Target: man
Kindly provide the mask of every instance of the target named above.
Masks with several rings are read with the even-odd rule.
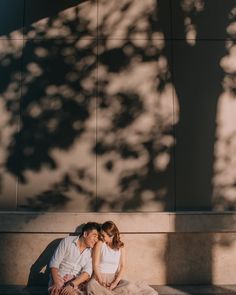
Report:
[[[81,235],[78,237],[73,236],[69,236],[65,238],[61,241],[54,254],[50,262],[49,266],[51,270],[51,277],[49,283],[49,288],[48,290],[50,295],[58,295],[60,292],[60,295],[78,294],[83,294],[81,290],[82,288],[82,284],[87,281],[90,277],[92,273],[92,265],[91,250],[94,246],[98,240],[100,228],[99,224],[93,222],[89,222],[83,226]]]

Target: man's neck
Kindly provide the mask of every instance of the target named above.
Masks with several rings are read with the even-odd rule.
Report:
[[[84,238],[82,237],[81,236],[78,240],[77,244],[79,249],[80,249],[81,254],[87,247],[84,241]]]

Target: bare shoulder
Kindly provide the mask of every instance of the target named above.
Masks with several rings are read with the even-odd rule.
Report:
[[[94,247],[97,249],[102,247],[103,242],[99,240]]]
[[[124,245],[119,249],[122,250],[120,251],[124,253],[126,248],[125,249],[125,245]]]

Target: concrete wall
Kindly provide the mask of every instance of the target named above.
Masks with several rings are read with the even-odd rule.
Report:
[[[231,213],[220,214],[216,213],[138,213],[106,213],[46,213],[42,214],[32,213],[13,213],[5,212],[0,214],[0,246],[1,250],[0,261],[0,284],[27,284],[28,280],[32,284],[45,284],[46,280],[45,270],[47,263],[60,239],[76,231],[76,226],[91,220],[102,222],[112,219],[119,227],[127,248],[127,257],[128,263],[126,274],[127,278],[134,281],[145,280],[151,284],[235,284],[236,259],[235,255],[236,251],[236,215]]]
[[[77,212],[103,212],[203,210],[235,210],[235,136],[236,132],[235,113],[235,45],[234,0],[104,0],[62,1],[0,0],[0,52],[1,58],[0,77],[0,168],[0,209],[5,210],[25,210]]]
[[[131,280],[144,279],[153,284],[180,283],[235,283],[234,247],[235,243],[234,213],[226,213],[236,209],[235,165],[236,132],[235,69],[235,0],[71,0],[0,0],[0,210],[12,210],[0,214],[0,267],[0,281],[4,283],[26,283],[32,266],[30,281],[43,281],[45,276],[38,273],[41,266],[46,264],[58,239],[74,231],[76,225],[89,220],[105,221],[110,218],[119,224],[128,248],[129,266],[126,274]],[[190,211],[226,211],[222,214],[194,213]],[[183,210],[190,213],[156,213]]]

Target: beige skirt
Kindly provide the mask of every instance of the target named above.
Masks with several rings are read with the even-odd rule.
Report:
[[[105,287],[99,284],[97,280],[93,278],[88,282],[87,287],[87,295],[157,295],[158,293],[152,288],[144,282],[140,282],[132,283],[128,281],[124,280],[120,281],[116,288],[111,291],[109,290]],[[102,276],[103,281],[108,285],[114,280],[114,274],[107,274],[103,273]]]

